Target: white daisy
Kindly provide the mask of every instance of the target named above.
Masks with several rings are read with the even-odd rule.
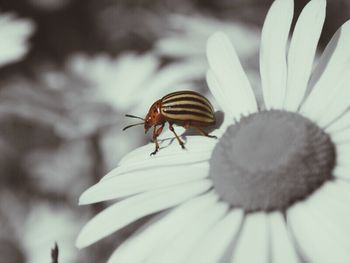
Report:
[[[147,215],[160,212],[153,220],[124,243],[111,255],[109,262],[322,262],[348,262],[350,258],[350,208],[350,175],[350,130],[349,93],[346,80],[350,74],[350,22],[345,23],[337,32],[325,50],[313,72],[312,67],[317,45],[325,17],[326,0],[311,0],[299,16],[287,51],[288,37],[293,16],[293,0],[276,0],[268,12],[262,32],[260,56],[260,69],[266,110],[259,111],[248,79],[228,38],[222,33],[216,33],[208,40],[207,52],[210,68],[206,77],[211,91],[225,113],[225,122],[216,132],[218,140],[197,136],[187,136],[185,152],[175,142],[164,148],[155,156],[148,156],[154,146],[150,144],[135,150],[124,157],[117,168],[109,173],[98,183],[87,190],[80,198],[80,204],[87,204],[114,199],[120,200],[90,220],[82,230],[76,243],[79,248],[85,247]]]
[[[35,27],[33,22],[27,19],[20,19],[16,18],[11,14],[7,13],[5,14],[0,14],[0,66],[6,65],[6,64],[20,60],[27,52],[29,48],[27,41],[29,36],[33,33]]]

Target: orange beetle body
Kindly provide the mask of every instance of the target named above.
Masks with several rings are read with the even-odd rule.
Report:
[[[214,125],[216,121],[213,108],[210,102],[203,96],[198,93],[191,91],[180,91],[171,93],[156,101],[150,108],[147,115],[144,119],[131,115],[127,115],[125,116],[142,119],[144,124],[145,134],[153,126],[153,140],[156,145],[155,151],[151,153],[151,155],[157,153],[159,149],[159,144],[157,138],[161,133],[167,121],[169,124],[169,128],[174,134],[182,148],[185,148],[184,143],[174,131],[173,124],[187,128],[194,127],[203,135],[209,137],[216,137],[208,134],[200,127],[206,127]],[[128,128],[140,124],[136,124],[125,127],[124,130]]]

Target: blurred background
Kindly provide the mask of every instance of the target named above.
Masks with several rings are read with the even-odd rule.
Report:
[[[11,263],[30,262],[37,263],[50,262],[50,249],[58,242],[60,262],[104,262],[112,251],[136,229],[139,222],[100,242],[80,251],[75,248],[74,244],[77,234],[86,221],[103,208],[105,203],[82,207],[77,206],[79,196],[84,190],[96,182],[107,172],[115,167],[122,156],[133,149],[150,141],[140,127],[121,132],[122,128],[134,121],[123,116],[128,113],[144,117],[153,102],[170,92],[183,89],[195,90],[205,94],[215,103],[208,92],[204,79],[207,66],[205,56],[206,40],[210,34],[218,30],[225,31],[232,40],[259,98],[258,52],[262,23],[272,0],[176,0],[10,0],[0,0],[0,254],[1,262]],[[320,45],[322,50],[337,28],[350,17],[350,3],[346,0],[333,0],[328,2],[326,22]],[[295,11],[297,15],[308,0],[296,0]]]

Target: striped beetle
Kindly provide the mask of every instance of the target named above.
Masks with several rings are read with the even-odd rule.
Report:
[[[161,133],[166,122],[168,122],[170,131],[174,134],[181,147],[185,149],[184,143],[176,133],[173,127],[173,123],[186,129],[193,127],[197,129],[202,135],[213,138],[217,136],[210,135],[201,128],[214,125],[216,121],[213,108],[208,99],[196,92],[190,91],[177,91],[179,92],[174,92],[167,95],[153,103],[144,119],[140,117],[128,114],[124,115],[127,117],[140,119],[144,122],[126,126],[123,130],[127,129],[134,126],[144,124],[145,133],[147,133],[150,128],[153,127],[153,140],[156,146],[155,151],[150,154],[153,155],[157,153],[159,149],[159,144],[157,138]]]

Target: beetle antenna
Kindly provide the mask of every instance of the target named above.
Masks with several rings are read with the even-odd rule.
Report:
[[[125,117],[127,117],[139,119],[143,120],[145,119],[134,115],[126,114]]]
[[[145,123],[139,123],[135,124],[129,125],[123,128],[122,130],[124,131],[129,128],[139,125],[143,125]]]

